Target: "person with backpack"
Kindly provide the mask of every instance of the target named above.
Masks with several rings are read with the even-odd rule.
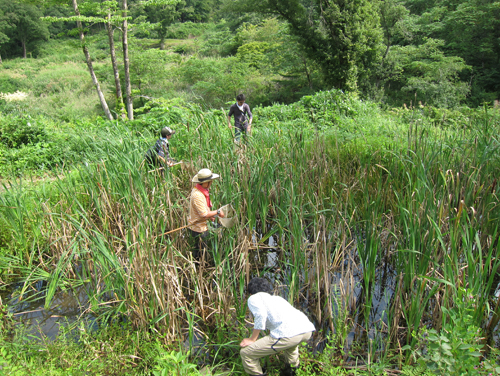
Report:
[[[146,162],[151,166],[156,168],[159,167],[171,167],[176,161],[171,158],[169,147],[169,141],[175,132],[175,131],[168,127],[164,127],[161,131],[161,138],[158,139],[153,147],[149,149],[145,156]]]

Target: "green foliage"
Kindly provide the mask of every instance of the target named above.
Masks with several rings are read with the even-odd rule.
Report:
[[[363,262],[365,282],[359,285],[366,295],[372,291],[377,260],[386,259],[399,277],[390,288],[395,304],[387,306],[389,342],[382,343],[378,332],[368,344],[371,358],[367,373],[383,374],[392,349],[408,328],[415,330],[427,322],[426,309],[436,313],[440,304],[453,308],[453,294],[447,292],[449,284],[473,286],[477,301],[470,323],[478,327],[489,319],[485,309],[498,265],[496,244],[492,246],[499,215],[495,178],[498,168],[498,111],[486,108],[470,112],[465,120],[456,116],[457,127],[435,122],[421,107],[398,117],[382,112],[374,103],[358,100],[354,95],[331,89],[288,106],[254,107],[254,131],[244,151],[232,142],[233,135],[228,130],[225,110],[206,109],[183,100],[150,99],[140,110],[135,121],[82,121],[63,124],[40,116],[35,119],[56,142],[49,147],[66,147],[68,167],[88,162],[51,184],[18,185],[0,195],[0,211],[5,223],[13,256],[3,256],[1,266],[27,278],[26,290],[33,280],[46,280],[50,288],[44,291],[48,305],[58,286],[85,284],[91,309],[107,317],[126,314],[137,330],[130,336],[160,333],[175,344],[187,331],[191,346],[194,333],[200,332],[217,361],[236,358],[238,337],[244,325],[245,309],[241,294],[247,275],[260,272],[259,253],[241,252],[251,227],[267,241],[272,235],[281,250],[275,267],[288,272],[279,275],[281,285],[287,285],[288,300],[300,303],[306,292],[310,310],[326,328],[336,329],[324,360],[317,364],[314,354],[302,359],[303,371],[315,372],[324,365],[325,374],[348,373],[335,362],[351,355],[347,339],[353,317],[368,328],[374,311],[352,314],[347,308],[351,292],[336,291],[327,277],[334,267]],[[9,363],[30,370],[45,367],[46,372],[103,373],[104,366],[131,375],[135,370],[151,373],[159,360],[158,373],[176,367],[192,368],[187,358],[176,348],[154,351],[124,335],[128,347],[112,340],[121,334],[110,332],[109,337],[87,336],[64,354],[59,345],[52,351],[43,351],[35,344],[8,345]],[[164,234],[185,224],[185,205],[194,172],[207,166],[222,176],[213,187],[214,206],[230,202],[237,211],[242,224],[215,237],[206,257],[218,267],[195,265],[191,262],[185,233]],[[143,156],[165,124],[177,130],[171,142],[174,157],[191,163],[164,171],[163,176],[142,166]],[[370,307],[370,301],[360,296],[360,305]],[[111,296],[114,300],[100,306],[101,299]],[[23,119],[19,114],[10,114],[13,122]],[[442,299],[432,299],[437,291],[443,291]],[[360,344],[352,355],[359,358]],[[381,253],[385,246],[394,251]]]
[[[477,375],[486,374],[493,368],[496,373],[500,373],[500,367],[493,366],[488,362],[481,362],[481,351],[483,347],[480,336],[480,328],[476,326],[473,316],[476,306],[475,297],[467,290],[459,288],[452,308],[442,307],[443,317],[443,325],[440,331],[433,329],[424,329],[419,332],[418,337],[419,343],[417,349],[412,350],[418,361],[425,365],[434,373],[440,375]]]
[[[261,68],[265,60],[265,52],[270,49],[270,45],[266,42],[250,42],[239,47],[236,55],[239,60],[247,63],[251,67],[257,68],[257,69]]]
[[[174,74],[175,66],[181,62],[181,57],[169,51],[165,51],[156,49],[150,49],[143,51],[139,51],[135,49],[131,57],[131,61],[132,83],[138,88],[137,93],[148,96],[165,95],[170,89],[171,84],[167,84]],[[170,67],[170,69],[159,69],[159,67]]]
[[[14,375],[33,373],[40,375],[59,375],[108,374],[112,375],[127,374],[133,375],[142,373],[137,371],[138,366],[141,370],[152,369],[156,361],[157,352],[154,346],[155,341],[149,333],[132,331],[128,324],[111,324],[102,328],[98,331],[92,331],[88,323],[82,322],[63,325],[58,337],[52,341],[45,340],[41,341],[24,333],[24,328],[20,324],[10,338],[3,337],[0,346],[0,361],[3,367],[3,371],[7,371]]]
[[[439,0],[424,4],[420,4],[418,0],[409,1],[407,6],[419,15],[418,24],[420,35],[438,39],[445,41],[445,50],[448,57],[457,56],[464,60],[466,64],[472,68],[468,74],[461,76],[464,81],[470,80],[472,88],[469,102],[475,106],[481,105],[483,101],[490,101],[498,97],[499,86],[498,81],[493,78],[499,75],[498,58],[500,51],[495,45],[496,41],[499,36],[500,12],[498,2],[494,1],[485,2],[480,0],[447,2]]]
[[[207,106],[217,108],[229,101],[233,100],[240,93],[244,91],[248,97],[258,96],[266,91],[269,83],[245,62],[241,62],[236,57],[222,59],[202,59],[190,58],[181,65],[178,71],[190,90],[196,96],[202,97],[204,102]]]
[[[143,3],[144,9],[147,19],[151,24],[153,30],[155,30],[160,40],[160,49],[164,49],[164,42],[169,30],[169,26],[174,22],[178,15],[176,9],[176,5],[180,2],[179,0],[159,1],[148,1],[147,3]]]
[[[331,85],[342,90],[357,90],[363,83],[371,79],[373,69],[379,58],[379,44],[382,36],[379,20],[377,6],[370,1],[345,2],[341,1],[307,3],[295,0],[280,0],[271,2],[257,1],[238,1],[236,7],[257,12],[277,14],[288,22],[290,33],[295,36],[308,56],[315,61],[322,67],[324,76]]]
[[[166,37],[173,39],[186,39],[200,36],[208,29],[215,26],[213,24],[201,23],[196,23],[187,21],[189,22],[176,23],[172,24],[168,29]]]
[[[40,19],[43,15],[39,8],[34,5],[27,3],[6,1],[2,0],[0,3],[0,10],[4,15],[8,16],[8,27],[4,26],[0,31],[9,38],[9,40],[3,39],[4,44],[1,50],[6,50],[10,56],[20,56],[27,57],[28,53],[32,54],[37,52],[37,45],[39,41],[47,40],[49,36],[49,32],[46,24]]]
[[[416,364],[418,365],[405,365],[400,373],[405,376],[431,376],[435,374],[427,368],[425,365]]]
[[[468,83],[458,81],[458,74],[471,67],[465,65],[463,59],[456,57],[445,57],[444,53],[440,51],[439,47],[443,46],[443,42],[429,39],[422,45],[416,48],[410,47],[401,49],[402,52],[408,55],[404,70],[409,76],[401,91],[412,93],[418,99],[423,98],[427,104],[439,107],[450,108],[455,106],[465,99],[469,91]]]
[[[233,33],[225,22],[221,22],[220,24],[214,25],[207,29],[202,37],[203,43],[198,52],[202,56],[214,57],[218,56],[225,57],[236,53],[238,45]]]
[[[21,87],[21,83],[20,80],[7,74],[5,74],[5,71],[0,71],[0,92],[5,93],[13,93],[17,91]]]
[[[29,118],[20,119],[10,116],[4,118],[0,127],[0,141],[6,146],[10,148],[18,148],[24,145],[28,145],[47,141],[48,136],[44,128]]]
[[[163,346],[157,341],[156,343],[156,347],[159,354],[155,361],[156,364],[153,371],[154,376],[192,376],[201,374],[197,370],[197,366],[189,362],[189,354],[183,354],[182,352],[173,350],[169,352],[165,350]]]
[[[204,58],[237,57],[256,69],[246,74],[252,82],[246,91],[255,93],[253,104],[292,103],[307,95],[333,87],[360,93],[393,106],[417,102],[438,107],[452,108],[465,102],[475,106],[498,99],[498,35],[500,16],[497,2],[485,2],[481,0],[448,2],[438,0],[425,3],[415,0],[405,2],[394,0],[381,2],[363,1],[354,3],[292,0],[224,2],[225,8],[219,12],[219,1],[182,0],[172,1],[132,3],[129,10],[135,22],[131,26],[130,45],[145,45],[145,36],[159,37],[145,48],[156,46],[181,54]],[[48,37],[47,26],[40,22],[36,12],[41,12],[52,21],[48,28],[52,37],[57,38],[64,34],[69,35],[77,19],[69,17],[69,7],[45,3],[36,10],[31,4],[10,3],[4,0],[0,4],[0,54],[5,58],[21,57],[23,43],[28,56],[44,56],[44,62],[70,60],[79,64],[83,61],[78,40],[73,40],[77,54],[55,51],[51,41],[39,48],[40,42]],[[49,92],[55,88],[61,92],[54,105],[44,98],[39,104],[44,113],[71,120],[82,110],[93,116],[99,113],[91,82],[87,74],[85,86],[75,76],[75,72],[68,71],[65,80],[54,76],[54,86],[49,82],[32,85],[13,75],[7,78],[0,73],[0,88],[7,93],[35,85],[37,97],[46,85]],[[103,88],[112,91],[113,80],[105,38],[94,39],[108,11],[113,12],[112,23],[118,24],[122,19],[117,2],[90,3],[84,1],[80,7],[88,22],[86,35]],[[141,83],[151,81],[139,73],[133,77],[135,89],[147,96],[181,97],[189,99],[190,89],[170,67],[161,66],[161,60],[155,60],[153,69],[163,74],[152,89],[144,91]],[[201,104],[205,92],[209,97],[207,103],[216,104],[212,96],[218,95],[213,84],[204,79],[191,98]],[[142,47],[132,53],[130,58],[139,61]],[[78,111],[63,101],[65,97],[75,101]],[[210,24],[218,15],[228,20]],[[57,87],[67,85],[65,94]],[[135,99],[138,105],[145,104],[141,99]],[[86,71],[86,66],[82,65],[76,69]],[[184,39],[174,41],[167,38]]]

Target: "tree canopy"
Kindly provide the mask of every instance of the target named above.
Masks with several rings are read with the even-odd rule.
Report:
[[[103,31],[108,30],[108,51],[126,52],[127,47],[114,47],[114,31],[119,30],[122,37],[130,29],[130,41],[134,48],[130,59],[135,62],[147,62],[148,69],[130,68],[137,76],[132,78],[134,90],[145,90],[145,83],[154,81],[154,72],[165,80],[165,86],[195,90],[197,95],[213,95],[224,90],[220,82],[251,82],[259,88],[267,87],[268,95],[256,94],[257,89],[249,88],[267,105],[275,101],[290,102],[319,90],[334,88],[353,92],[394,106],[416,101],[436,106],[451,107],[464,103],[475,106],[498,99],[500,94],[500,1],[486,0],[384,0],[130,0],[130,10],[123,10],[123,1],[110,0],[106,1],[82,0],[77,3],[82,13],[76,16],[67,5],[57,1],[36,4],[18,0],[0,0],[0,60],[18,57],[37,56],[41,42],[49,38],[76,37],[80,31],[85,35],[97,35]],[[203,82],[194,82],[182,72],[195,68],[205,69]],[[178,60],[147,51],[151,47],[191,57]],[[120,86],[121,77],[129,77],[115,59],[113,66],[116,88]],[[159,64],[166,59],[177,63],[168,63],[170,71],[159,74]],[[148,42],[143,46],[141,40],[157,38],[159,42]],[[75,33],[77,21],[84,23],[82,29]],[[121,102],[120,90],[116,89],[116,101]],[[210,72],[215,65],[221,68],[210,76]],[[176,81],[175,75],[186,78],[184,82]],[[234,75],[230,80],[220,74]],[[215,63],[209,59],[227,59]],[[180,43],[169,39],[190,41]],[[41,18],[51,19],[50,25]],[[229,90],[241,90],[233,85]],[[148,56],[156,57],[148,62]]]
[[[36,48],[36,43],[43,40],[47,40],[49,37],[48,25],[40,19],[44,15],[39,8],[30,4],[16,1],[0,0],[0,12],[2,12],[6,21],[2,22],[0,17],[0,38],[2,38],[4,43],[2,47],[6,53],[12,52],[15,53],[20,50],[25,59],[28,53],[32,53]],[[2,33],[5,37],[1,37]],[[0,46],[2,42],[0,39]]]

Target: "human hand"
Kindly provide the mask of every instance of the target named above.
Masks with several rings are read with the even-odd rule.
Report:
[[[220,209],[219,210],[219,214],[217,215],[221,218],[224,218],[225,216],[224,212]]]
[[[242,340],[240,344],[240,347],[245,347],[250,345],[255,342],[255,341],[250,338],[246,338]]]

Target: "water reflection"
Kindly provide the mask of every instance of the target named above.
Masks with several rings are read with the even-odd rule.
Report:
[[[41,293],[42,289],[46,287],[41,282],[34,285],[34,289],[29,292],[22,295],[22,285],[17,285],[11,286],[2,291],[0,295],[2,302],[7,305],[9,312],[13,314],[14,318],[25,324],[25,333],[35,338],[46,338],[53,340],[58,335],[59,331],[62,326],[68,327],[79,320],[85,319],[87,327],[93,330],[97,328],[96,317],[84,309],[88,304],[88,299],[86,290],[82,287],[69,290],[56,292],[49,308],[44,307],[45,301],[44,297]]]

